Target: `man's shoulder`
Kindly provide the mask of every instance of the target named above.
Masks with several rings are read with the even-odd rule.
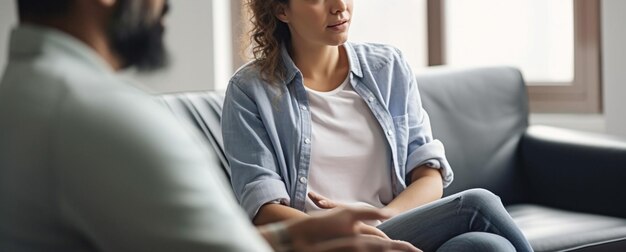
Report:
[[[7,92],[19,92],[18,96],[26,96],[46,94],[55,95],[62,95],[67,92],[74,91],[88,90],[102,86],[111,86],[108,84],[119,82],[112,73],[108,73],[104,71],[96,71],[67,58],[61,57],[53,57],[46,56],[29,59],[17,60],[9,61],[2,79],[2,87]]]
[[[15,115],[15,110],[19,110],[24,116],[37,117],[39,121],[54,126],[60,124],[64,131],[68,131],[79,128],[92,131],[119,131],[121,135],[126,131],[140,130],[150,127],[178,127],[178,122],[169,111],[152,96],[134,86],[113,72],[82,65],[73,60],[62,57],[44,57],[35,59],[10,62],[0,85],[0,103],[4,104],[6,115]]]
[[[60,117],[73,118],[75,123],[85,123],[97,130],[115,130],[117,127],[120,130],[131,130],[131,128],[154,127],[153,125],[161,125],[175,119],[167,111],[163,105],[158,103],[154,97],[135,88],[129,84],[114,78],[108,81],[104,80],[94,80],[83,78],[74,80],[77,81],[83,80],[91,83],[87,85],[74,85],[74,83],[70,83],[67,88],[65,94],[60,103],[58,112]]]
[[[59,105],[69,97],[76,96],[86,96],[90,93],[97,93],[88,91],[96,86],[103,86],[110,82],[107,78],[89,72],[85,73],[73,70],[81,67],[69,62],[39,58],[37,59],[13,60],[8,63],[0,84],[0,103],[3,108],[1,117],[20,117],[27,118],[32,121],[48,124],[55,120],[59,109]]]

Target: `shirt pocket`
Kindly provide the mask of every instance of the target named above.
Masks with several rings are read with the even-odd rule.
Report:
[[[401,172],[404,172],[407,158],[408,154],[407,152],[408,142],[408,114],[393,117],[394,131],[396,150],[396,160],[398,163]]]

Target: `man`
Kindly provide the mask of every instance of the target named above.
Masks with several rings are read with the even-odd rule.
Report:
[[[359,220],[385,218],[384,214],[374,210],[347,209],[320,216],[254,229],[236,204],[219,170],[213,164],[214,155],[170,114],[147,95],[119,80],[114,71],[130,67],[146,70],[155,70],[165,65],[167,60],[162,41],[164,16],[168,9],[164,0],[18,0],[20,24],[11,34],[9,61],[0,85],[0,251],[267,251],[286,247],[298,251],[380,250],[395,249],[417,251],[408,244],[356,233],[355,225]]]

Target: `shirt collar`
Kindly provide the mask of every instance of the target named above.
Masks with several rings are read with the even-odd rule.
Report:
[[[281,55],[286,71],[285,79],[284,84],[287,85],[293,82],[293,80],[299,71],[288,52],[288,51],[286,46],[284,42],[281,46]],[[351,43],[347,42],[342,45],[345,47],[348,57],[350,67],[350,71],[355,75],[362,79],[363,76],[360,61]]]
[[[44,54],[50,54],[56,57],[67,57],[73,60],[81,61],[83,65],[100,72],[107,73],[114,73],[113,68],[100,56],[90,47],[83,42],[72,36],[61,31],[51,28],[29,24],[21,24],[12,30],[9,45],[9,57],[12,59],[18,59],[24,57],[33,57]]]

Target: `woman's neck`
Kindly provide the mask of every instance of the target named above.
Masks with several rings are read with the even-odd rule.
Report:
[[[339,86],[347,75],[349,70],[349,63],[344,46],[318,46],[304,45],[300,43],[292,43],[291,56],[295,64],[302,73],[305,80],[305,85],[310,88],[320,91],[329,91]]]

